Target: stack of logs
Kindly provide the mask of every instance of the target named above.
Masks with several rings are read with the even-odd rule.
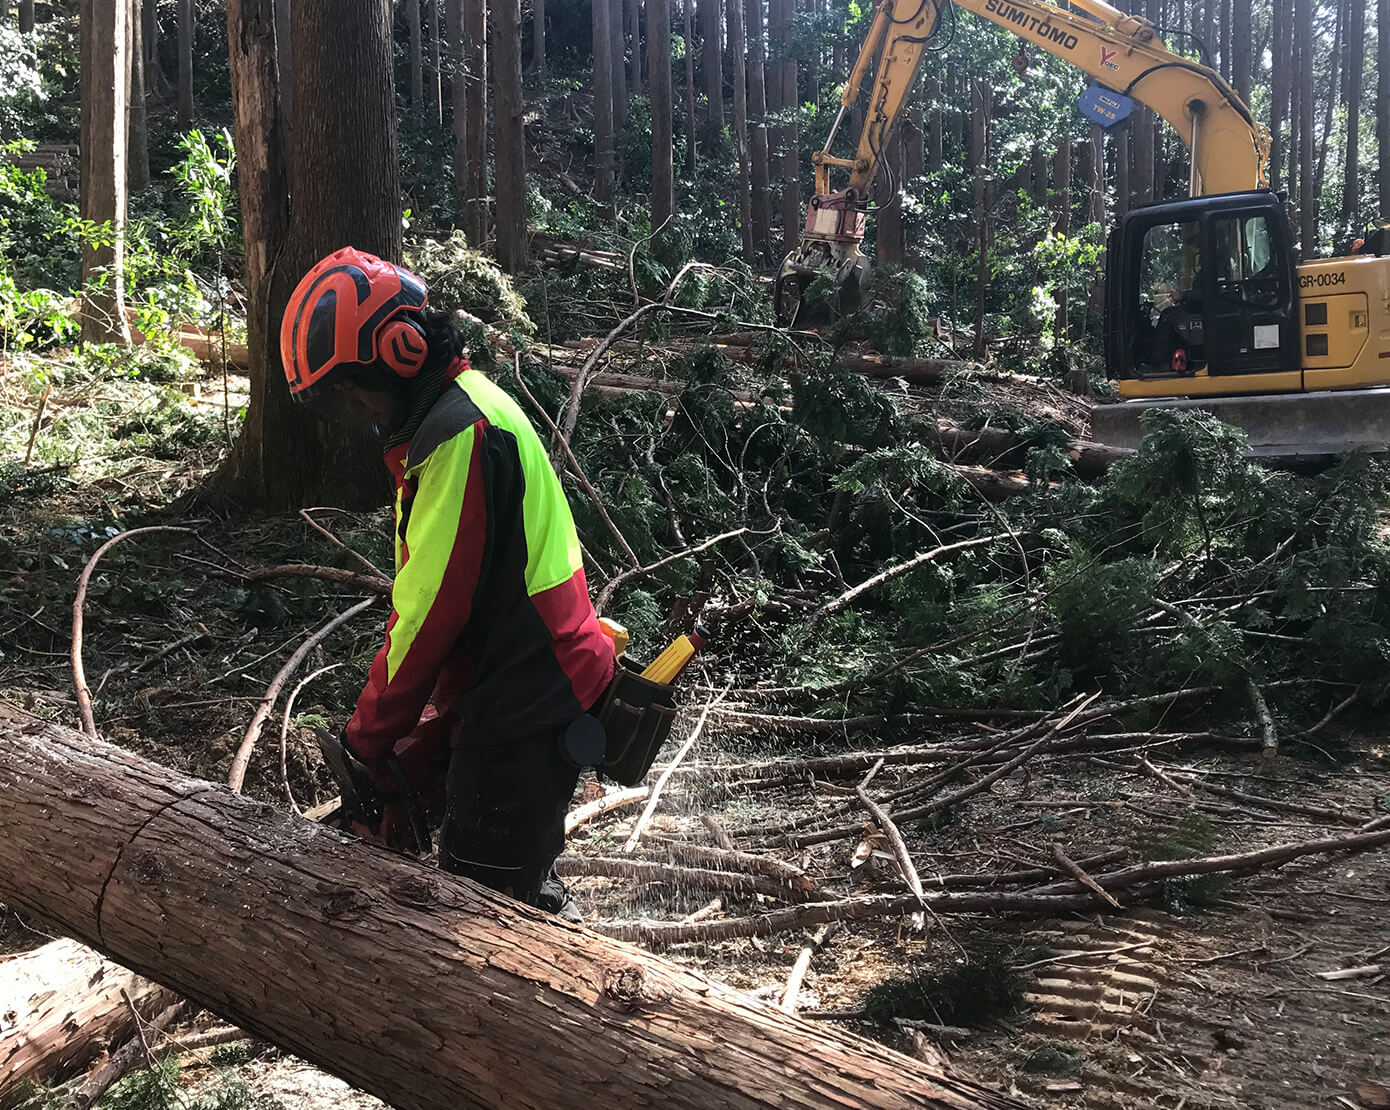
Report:
[[[80,174],[79,149],[75,144],[41,144],[31,150],[13,153],[0,152],[0,162],[16,166],[26,172],[42,169],[46,172],[45,191],[53,199],[66,202],[76,201],[78,197]]]

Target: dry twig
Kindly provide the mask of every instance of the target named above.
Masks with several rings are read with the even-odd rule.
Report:
[[[602,814],[646,799],[650,791],[649,787],[643,786],[610,792],[592,801],[583,804],[568,813],[565,820],[565,830],[566,836]]]
[[[636,848],[645,827],[655,810],[665,785],[674,771],[700,738],[712,708],[717,698],[707,703],[699,720],[690,735],[652,787],[645,809],[639,817],[622,848],[623,853],[630,853]]]
[[[369,598],[355,605],[329,621],[305,640],[275,676],[256,710],[232,762],[228,777],[228,785],[233,792],[240,793],[252,752],[265,720],[271,712],[284,684],[310,652],[337,628],[376,603],[377,598]]]
[[[287,735],[294,704],[301,691],[316,678],[341,666],[341,662],[325,666],[314,671],[298,683],[291,692],[286,702],[279,735],[279,771],[281,784],[291,810],[298,815],[301,811],[292,793],[288,778],[287,767]]]
[[[750,531],[746,526],[718,535],[701,543],[665,557],[645,566],[636,565],[614,576],[600,591],[595,601],[595,610],[601,614],[618,588],[634,578],[646,576],[684,559],[701,553],[726,540],[743,535]]]
[[[379,568],[363,555],[351,547],[330,531],[314,520],[310,514],[316,511],[323,511],[324,507],[299,509],[299,514],[312,528],[337,546],[346,551],[372,574],[389,584],[391,580],[390,576]]]
[[[1123,909],[1120,903],[1091,876],[1067,855],[1059,843],[1053,842],[1051,854],[1063,871],[1092,891],[1115,909]]]
[[[193,529],[185,527],[156,525],[129,530],[113,537],[100,546],[87,562],[79,578],[73,609],[70,657],[74,686],[84,733],[91,739],[98,739],[90,693],[86,680],[82,657],[84,608],[91,577],[98,562],[107,551],[124,540],[157,532],[191,534]]]

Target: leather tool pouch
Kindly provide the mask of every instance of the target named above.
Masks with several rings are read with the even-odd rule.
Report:
[[[645,778],[672,729],[677,713],[673,687],[643,678],[635,667],[623,658],[601,703],[594,712],[607,734],[605,754],[599,769],[603,775],[625,786],[637,786]]]

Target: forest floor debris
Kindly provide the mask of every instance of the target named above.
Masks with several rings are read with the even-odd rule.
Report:
[[[1390,998],[1376,972],[1341,982],[1318,975],[1378,965],[1390,900],[1390,851],[1309,856],[1251,876],[1151,874],[1140,886],[1113,882],[1133,868],[1374,832],[1390,806],[1390,751],[1367,710],[1380,695],[1363,658],[1343,667],[1331,645],[1354,628],[1373,646],[1381,618],[1376,488],[1356,478],[1263,479],[1197,428],[1171,433],[1172,460],[1148,459],[1142,512],[1115,500],[1114,480],[1071,506],[1072,481],[995,512],[941,493],[928,469],[894,445],[860,447],[837,460],[866,478],[831,487],[805,520],[846,515],[861,537],[835,558],[771,485],[751,499],[747,418],[786,427],[792,453],[814,392],[780,406],[706,408],[709,396],[758,383],[705,384],[705,355],[686,356],[695,383],[659,400],[691,445],[732,429],[736,439],[699,455],[734,460],[731,495],[677,452],[645,442],[630,390],[587,404],[576,451],[645,567],[631,578],[613,541],[585,527],[597,588],[648,645],[704,605],[722,633],[697,665],[681,740],[708,709],[698,748],[671,771],[634,852],[623,854],[649,795],[586,785],[587,822],[573,830],[566,869],[595,928],[678,929],[723,940],[663,941],[669,955],[778,1003],[802,962],[796,1009],[1008,1081],[1044,1106],[1138,1106],[1303,1106],[1317,1079],[1354,1099],[1357,1084],[1384,1083],[1389,1064],[1374,1038],[1390,1025]],[[46,419],[30,466],[7,469],[0,538],[12,569],[0,585],[0,692],[44,716],[76,720],[66,651],[75,578],[93,549],[127,527],[168,523],[197,533],[142,536],[110,552],[93,574],[85,640],[97,725],[106,736],[180,769],[224,781],[272,677],[316,629],[381,590],[374,570],[389,563],[385,513],[304,518],[247,518],[176,500],[215,460],[221,414],[180,385],[168,420],[130,446],[165,469],[115,485]],[[269,742],[250,753],[246,792],[311,808],[333,793],[311,740],[313,725],[340,722],[355,697],[380,633],[366,618],[306,653],[303,674],[338,663],[305,690],[285,730],[285,761]],[[840,403],[870,422],[944,411],[925,391],[835,379]],[[254,1077],[269,1064],[228,1063],[218,1079],[288,1107],[335,1104]],[[160,399],[99,374],[78,384],[109,397],[108,425]],[[1039,538],[1103,511],[1115,516],[1081,553]],[[1266,739],[1246,679],[1252,658],[1281,746],[1267,767],[1257,761]],[[1258,529],[1237,513],[1230,485],[1280,507],[1279,528]],[[1101,549],[1148,529],[1157,566]],[[811,906],[873,905],[831,933]],[[5,439],[6,460],[24,454],[30,428],[15,418]],[[338,576],[268,576],[289,564],[332,567]],[[619,461],[645,458],[642,502]],[[855,786],[862,787],[900,836],[869,820]],[[962,1011],[957,994],[999,999],[996,1010]],[[557,404],[538,366],[527,371],[541,404]],[[980,394],[972,393],[952,418],[980,422]],[[904,561],[948,546],[952,551],[892,577]],[[1069,863],[1126,907],[1105,906]],[[679,485],[664,506],[657,475]],[[731,529],[740,503],[759,507]],[[5,942],[29,946],[18,923]],[[43,473],[60,456],[74,466]]]

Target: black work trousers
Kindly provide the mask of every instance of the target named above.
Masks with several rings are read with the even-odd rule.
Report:
[[[482,747],[470,742],[454,747],[449,767],[447,808],[440,832],[439,864],[443,870],[466,877],[536,907],[579,922],[582,918],[552,866],[564,847],[564,819],[580,772],[562,756],[559,729]]]

